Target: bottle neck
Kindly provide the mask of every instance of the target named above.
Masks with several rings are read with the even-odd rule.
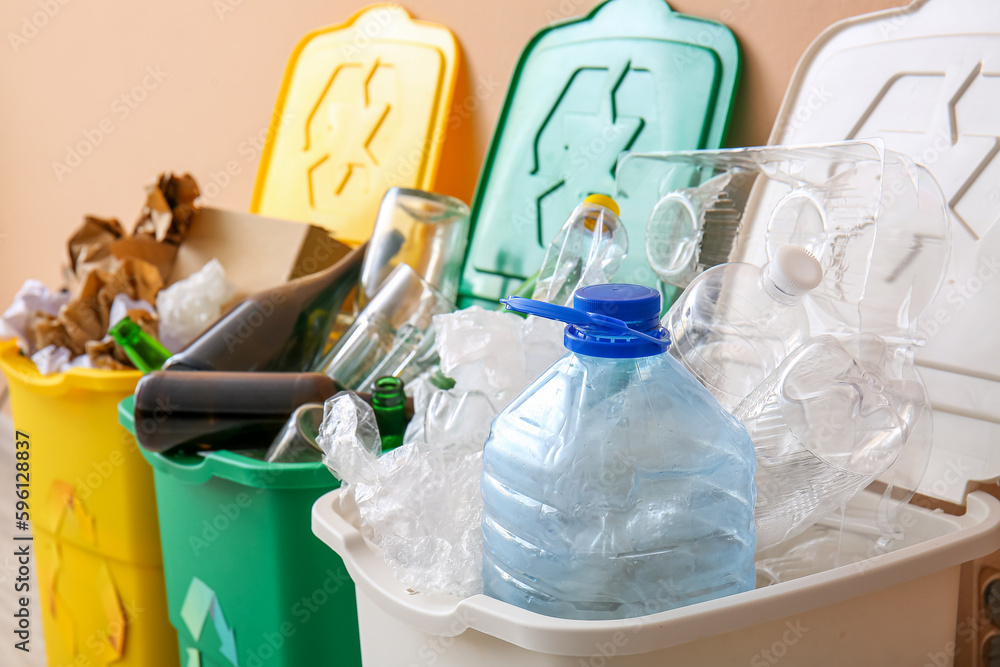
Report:
[[[771,263],[767,263],[762,268],[759,275],[759,283],[761,290],[777,303],[783,306],[791,307],[797,304],[802,300],[804,293],[796,295],[789,294],[781,290],[775,282],[771,274]]]
[[[149,341],[140,340],[133,343],[122,345],[122,346],[130,360],[135,364],[136,368],[144,373],[160,370],[165,362],[170,356],[170,352],[157,343],[153,343]]]
[[[398,378],[389,376],[381,378],[375,381],[372,386],[372,404],[375,409],[384,411],[393,410],[404,410],[406,399],[404,388],[404,383]]]
[[[160,342],[142,330],[137,324],[126,318],[120,322],[109,331],[117,344],[125,351],[126,355],[138,369],[144,373],[160,370],[171,354]]]

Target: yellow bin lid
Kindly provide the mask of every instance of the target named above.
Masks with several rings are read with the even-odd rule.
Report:
[[[251,207],[253,213],[311,223],[328,228],[339,240],[355,246],[370,238],[381,199],[387,189],[395,186],[428,190],[433,187],[454,87],[458,62],[458,43],[446,27],[413,20],[402,6],[381,3],[362,10],[344,24],[313,31],[298,44],[288,63],[260,164]]]

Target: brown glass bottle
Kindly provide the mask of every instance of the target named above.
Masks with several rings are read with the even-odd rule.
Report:
[[[268,446],[297,408],[307,403],[322,403],[340,389],[333,380],[321,373],[282,373],[158,371],[144,376],[136,387],[134,410],[137,441],[147,450],[162,452],[179,447],[204,450],[217,449],[249,449]]]
[[[326,344],[337,315],[350,291],[357,283],[367,243],[350,252],[334,265],[320,272],[294,280],[276,288],[247,297],[184,349],[171,357],[162,368],[173,371],[255,371],[300,372],[313,370]]]

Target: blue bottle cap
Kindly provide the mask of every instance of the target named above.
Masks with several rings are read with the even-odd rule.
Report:
[[[667,332],[659,325],[660,293],[648,287],[628,284],[605,284],[578,289],[574,297],[574,309],[518,297],[510,297],[500,300],[508,309],[566,322],[564,345],[571,351],[590,356],[606,358],[634,358],[662,354],[670,344]]]
[[[646,286],[630,284],[603,284],[579,288],[574,295],[574,309],[594,314],[609,316],[623,321],[632,329],[647,331],[659,327],[660,321],[661,295],[658,291]]]

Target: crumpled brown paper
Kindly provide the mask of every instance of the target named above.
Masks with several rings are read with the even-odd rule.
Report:
[[[50,345],[54,345],[70,349],[74,357],[84,353],[83,345],[78,343],[67,331],[65,325],[55,317],[43,311],[33,311],[28,317],[26,326],[28,350],[30,355]]]
[[[76,356],[87,354],[98,368],[124,369],[133,367],[122,349],[109,340],[104,340],[108,332],[111,306],[118,293],[155,305],[157,294],[170,274],[178,246],[186,236],[197,211],[194,202],[200,194],[196,181],[188,173],[181,176],[165,173],[147,191],[147,198],[130,238],[126,236],[118,220],[87,216],[68,241],[70,272],[77,282],[72,298],[54,316],[41,310],[30,313],[26,329],[29,354],[53,344],[67,348]],[[154,336],[158,336],[158,318],[140,309],[128,313],[143,329]]]
[[[112,244],[124,236],[124,231],[117,219],[104,219],[92,216],[86,216],[83,223],[70,238],[68,242],[68,249],[70,261],[70,268],[76,276],[82,276],[91,269],[97,268],[107,270],[112,270],[115,258],[111,251]]]
[[[169,276],[179,245],[185,239],[197,210],[194,202],[200,194],[196,181],[188,173],[181,176],[166,173],[159,176],[156,183],[147,188],[147,198],[131,236],[126,236],[118,220],[87,216],[82,224],[69,239],[68,246],[71,276],[82,283],[90,269],[112,271],[116,265],[116,259],[139,258],[155,266],[164,280]]]
[[[159,319],[157,315],[141,309],[135,309],[127,311],[127,316],[141,328],[145,332],[155,338],[159,339]]]
[[[69,348],[76,355],[90,353],[87,343],[102,340],[108,333],[111,306],[117,294],[124,293],[132,299],[155,303],[157,294],[163,286],[163,279],[156,267],[140,259],[130,258],[120,262],[114,273],[95,268],[87,273],[81,286],[66,305],[62,307],[55,318],[40,311],[34,312],[28,325],[29,341],[33,351],[54,344]],[[135,321],[146,322],[148,327],[148,318],[142,317]]]
[[[106,341],[87,341],[85,345],[87,354],[95,368],[110,370],[129,370],[135,368],[121,349],[114,341],[110,339]]]
[[[167,173],[161,175],[155,185],[149,187],[146,203],[132,233],[132,237],[149,236],[159,243],[168,242],[178,246],[186,235],[197,210],[193,203],[200,195],[200,191],[194,179],[188,174],[179,177]]]

